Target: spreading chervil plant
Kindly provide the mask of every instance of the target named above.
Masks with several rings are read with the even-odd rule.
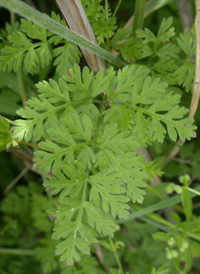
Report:
[[[1,31],[0,76],[0,144],[2,165],[2,190],[0,238],[0,253],[4,254],[0,260],[2,273],[73,273],[107,273],[126,274],[149,273],[153,274],[170,273],[197,273],[199,269],[197,259],[200,255],[200,230],[197,198],[200,194],[198,186],[198,158],[193,151],[200,149],[197,143],[199,119],[194,120],[198,105],[200,76],[199,65],[200,29],[200,2],[196,1],[196,24],[189,24],[181,33],[178,12],[184,12],[171,1],[150,1],[140,0],[114,3],[100,0],[74,1],[63,1],[57,0],[47,7],[45,1],[39,0],[29,5],[19,0],[0,0],[0,6],[9,10],[11,19]],[[174,17],[164,18],[152,28],[147,26],[145,18],[153,22],[162,16],[163,12],[160,8],[174,7]],[[127,22],[119,15],[131,7],[134,11],[134,17]],[[186,11],[186,17],[193,21],[192,13]],[[13,160],[20,163],[14,167]],[[19,168],[19,175],[14,176]]]

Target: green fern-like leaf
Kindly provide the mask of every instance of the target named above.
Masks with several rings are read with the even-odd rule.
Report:
[[[179,107],[180,96],[171,92],[166,91],[167,84],[159,79],[149,76],[149,70],[144,66],[135,65],[125,67],[117,73],[111,68],[104,72],[100,72],[95,75],[86,68],[81,69],[76,64],[58,83],[54,80],[44,81],[38,84],[39,97],[28,100],[26,107],[18,112],[25,120],[16,120],[12,129],[14,138],[28,140],[32,138],[36,141],[41,140],[35,153],[34,164],[35,168],[44,174],[48,174],[49,179],[44,183],[45,188],[50,191],[52,195],[59,195],[58,208],[50,210],[50,216],[55,220],[53,238],[60,241],[56,247],[56,254],[61,256],[61,260],[71,265],[76,261],[80,261],[82,254],[90,254],[90,244],[97,243],[99,236],[113,236],[116,228],[115,223],[116,218],[127,218],[129,214],[129,202],[143,202],[145,182],[147,172],[143,158],[134,151],[150,141],[163,141],[166,134],[175,142],[178,134],[181,139],[193,137],[195,127],[191,126],[192,120],[183,117],[188,111],[183,107]]]
[[[170,138],[175,142],[178,134],[182,140],[186,139],[190,140],[195,135],[194,131],[196,127],[194,126],[190,126],[192,120],[188,118],[182,118],[189,112],[183,107],[179,107],[178,105],[180,101],[180,96],[176,94],[166,92],[167,84],[158,79],[154,79],[149,76],[147,76],[149,71],[142,67],[133,66],[125,68],[121,71],[118,72],[117,82],[114,95],[109,96],[115,110],[112,111],[112,116],[110,110],[105,111],[105,118],[108,122],[107,112],[109,116],[109,121],[116,122],[121,114],[121,110],[124,108],[128,108],[132,111],[132,115],[135,126],[133,126],[133,132],[142,140],[148,140],[149,137],[156,141],[162,142],[166,133],[168,132]],[[133,75],[132,78],[128,77],[124,77],[125,75],[129,76],[129,74]],[[124,84],[125,89],[120,88]],[[136,76],[141,75],[140,78]],[[120,106],[122,102],[124,105]],[[149,135],[144,138],[146,134]]]
[[[82,1],[82,4],[85,10],[92,27],[96,36],[97,40],[99,44],[102,44],[113,36],[115,28],[116,29],[117,28],[116,23],[116,17],[112,16],[112,13],[110,7],[108,3],[104,6],[100,3],[103,1],[92,1],[88,0],[86,1]]]
[[[81,55],[81,54],[77,47],[74,45],[70,43],[66,43],[65,45],[58,47],[53,50],[53,57],[55,57],[54,65],[56,66],[56,70],[60,76],[61,76],[67,73],[67,69],[70,67],[72,67],[74,63],[79,63]]]
[[[35,167],[40,170],[41,170],[45,173],[48,173],[52,167],[53,174],[54,173],[58,172],[62,163],[65,159],[64,158],[72,160],[74,159],[74,154],[79,154],[81,149],[86,147],[88,145],[87,142],[90,141],[91,136],[91,132],[84,130],[90,127],[91,129],[91,122],[88,116],[84,116],[83,118],[82,125],[80,119],[79,122],[82,128],[76,127],[77,139],[71,134],[67,131],[67,127],[70,132],[72,132],[69,127],[59,126],[61,127],[55,127],[48,130],[48,134],[51,136],[50,138],[52,141],[41,142],[39,145],[42,150],[35,153],[36,157],[35,160],[36,162]],[[75,142],[82,139],[83,141]],[[72,128],[75,129],[75,127]]]
[[[14,71],[18,71],[23,66],[27,72],[33,74],[38,74],[41,70],[48,66],[53,58],[55,58],[53,63],[56,68],[57,73],[61,76],[67,73],[67,69],[80,61],[81,54],[77,46],[65,41],[61,36],[55,35],[48,31],[44,28],[22,18],[20,27],[20,31],[11,33],[8,38],[10,45],[6,45],[2,50],[2,53],[0,57],[1,70],[10,72],[14,70]],[[60,17],[53,13],[52,17],[57,21],[65,25],[66,25]],[[52,50],[52,44],[55,48],[55,46],[60,45]]]
[[[24,19],[23,18],[21,26],[21,32],[12,33],[9,37],[9,41],[12,46],[5,46],[2,50],[2,54],[0,57],[0,63],[3,70],[12,71],[12,70],[17,71],[24,65],[26,71],[32,74],[38,73],[40,69],[46,67],[51,61],[52,57],[47,39],[47,34],[45,29],[38,26]],[[33,43],[31,39],[39,40],[39,42]]]
[[[194,79],[195,75],[195,65],[193,61],[193,58],[195,55],[196,46],[195,41],[196,37],[195,32],[195,28],[193,27],[191,31],[187,30],[177,38],[177,42],[183,53],[184,53],[185,57],[184,63],[175,71],[173,75],[177,84],[181,86],[181,85],[185,88],[186,92],[189,92],[193,86]]]
[[[54,80],[50,80],[49,83],[45,81],[42,82],[37,85],[39,94],[39,98],[33,98],[27,101],[27,108],[21,109],[17,112],[20,116],[27,120],[17,120],[14,122],[13,133],[13,137],[19,140],[25,139],[27,142],[31,139],[33,134],[35,140],[40,140],[43,135],[44,137],[44,132],[49,123],[55,122],[56,125],[57,121],[56,115],[59,111],[64,110],[69,103],[70,100],[68,90],[66,89],[64,81],[60,80],[58,85]]]

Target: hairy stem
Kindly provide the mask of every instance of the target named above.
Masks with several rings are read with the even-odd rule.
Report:
[[[132,30],[132,34],[134,35],[136,30],[139,29],[141,29],[143,27],[144,15],[145,6],[146,0],[137,0],[136,3],[134,15],[133,26]]]

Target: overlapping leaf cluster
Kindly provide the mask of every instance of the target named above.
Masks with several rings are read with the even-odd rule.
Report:
[[[97,39],[98,43],[101,44],[105,45],[110,38],[114,35],[114,31],[115,31],[117,27],[116,23],[116,19],[115,15],[116,11],[115,10],[113,14],[111,11],[110,6],[108,2],[106,2],[105,7],[102,3],[102,0],[89,0],[88,0],[81,1],[84,8],[86,12],[88,18],[91,24]]]
[[[45,188],[53,195],[59,194],[59,201],[56,209],[49,212],[55,219],[53,238],[61,241],[56,248],[56,254],[61,256],[61,260],[70,265],[81,259],[81,253],[90,254],[89,244],[97,243],[99,235],[112,237],[115,231],[115,218],[126,218],[129,214],[129,201],[142,203],[147,169],[144,165],[144,159],[135,152],[136,149],[150,141],[157,141],[162,142],[166,134],[174,141],[179,137],[189,139],[193,136],[195,127],[190,125],[192,121],[183,117],[188,111],[183,107],[179,107],[180,96],[166,91],[167,84],[158,79],[154,79],[149,75],[149,71],[146,67],[137,65],[128,66],[116,73],[112,67],[105,72],[100,72],[95,75],[86,67],[81,71],[79,66],[75,65],[66,76],[57,82],[53,80],[40,82],[37,86],[39,96],[27,101],[27,106],[17,112],[23,119],[16,120],[12,129],[14,138],[28,141],[32,140],[39,141],[39,148],[35,153],[35,168],[50,178],[44,183]]]
[[[4,46],[1,52],[0,59],[0,66],[3,71],[17,71],[23,67],[25,71],[31,74],[37,74],[43,69],[50,65],[53,59],[53,63],[56,68],[56,72],[61,76],[67,73],[67,68],[71,67],[74,63],[78,63],[80,60],[81,54],[77,46],[69,42],[67,42],[62,38],[58,36],[51,33],[44,28],[34,24],[22,18],[20,26],[17,31],[12,32],[8,37],[8,45]],[[60,19],[60,17],[54,13],[52,13],[52,18],[62,24],[66,25],[64,21]]]
[[[118,30],[111,41],[111,45],[117,50],[120,50],[122,57],[128,62],[136,61],[138,64],[146,62],[151,68],[152,75],[158,76],[169,83],[171,85],[177,85],[183,87],[187,92],[192,89],[193,85],[195,70],[195,64],[194,60],[195,52],[195,42],[196,36],[194,27],[190,30],[186,29],[183,34],[180,34],[180,37],[175,37],[174,27],[172,27],[173,19],[171,17],[166,19],[164,18],[156,35],[148,29],[141,30],[137,30],[135,36],[127,39],[129,33],[126,29],[125,33],[122,29]]]

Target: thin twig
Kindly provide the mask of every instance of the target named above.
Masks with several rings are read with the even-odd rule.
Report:
[[[196,0],[196,18],[195,22],[196,30],[196,61],[195,76],[195,80],[194,85],[192,98],[190,108],[188,117],[193,119],[197,110],[199,102],[200,92],[200,0]],[[186,140],[181,140],[179,139],[175,146],[167,157],[163,165],[163,167],[177,155],[180,150],[180,148],[184,145],[185,141]]]
[[[26,173],[28,170],[29,169],[25,167],[13,181],[8,185],[4,191],[4,194],[7,194],[19,181]]]

